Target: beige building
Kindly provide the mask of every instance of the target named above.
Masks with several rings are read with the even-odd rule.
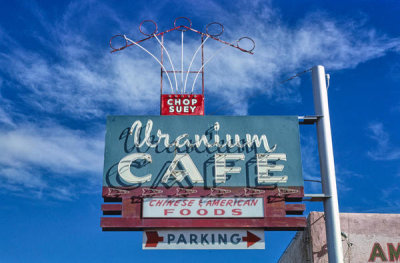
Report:
[[[344,262],[348,263],[387,262],[400,262],[400,214],[341,213],[340,216]],[[320,212],[311,212],[308,217],[308,226],[305,231],[299,231],[295,236],[281,257],[278,263],[328,263],[325,226],[324,213]]]

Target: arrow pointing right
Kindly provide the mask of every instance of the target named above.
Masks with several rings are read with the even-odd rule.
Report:
[[[243,237],[242,238],[243,241],[247,241],[247,247],[249,247],[253,245],[257,242],[261,240],[261,238],[260,238],[254,234],[249,231],[247,231],[247,236]]]

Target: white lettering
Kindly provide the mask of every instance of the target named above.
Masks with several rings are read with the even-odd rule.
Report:
[[[245,158],[244,154],[242,153],[240,154],[215,154],[214,159],[215,157],[215,182],[218,183],[225,183],[226,181],[226,174],[229,173],[229,174],[236,173],[240,173],[241,169],[241,167],[233,167],[235,166],[230,167],[226,167],[226,160],[244,160]]]
[[[187,176],[190,178],[193,183],[203,183],[204,181],[197,168],[188,154],[176,154],[176,155],[171,164],[165,173],[162,179],[162,183],[167,183],[171,175],[175,177],[176,181],[180,182]],[[179,163],[183,166],[184,170],[178,170],[176,169],[178,164]]]
[[[121,160],[118,165],[118,172],[122,179],[127,182],[130,183],[143,183],[149,181],[150,181],[152,175],[148,174],[142,177],[138,177],[131,173],[130,168],[132,162],[138,159],[144,159],[148,161],[148,162],[152,162],[151,155],[143,153],[135,153],[127,156],[122,159]]]
[[[188,99],[183,99],[183,105],[189,105],[190,104],[190,100]]]
[[[232,148],[236,147],[241,148],[247,147],[251,148],[254,144],[258,149],[262,146],[268,153],[276,151],[276,145],[270,146],[266,135],[264,133],[260,136],[256,135],[246,134],[246,137],[242,144],[242,138],[237,134],[234,135],[234,140],[232,140],[232,135],[228,134],[225,134],[226,142],[222,144],[220,142],[220,137],[216,132],[213,137],[214,142],[210,144],[206,135],[202,135],[194,134],[194,143],[190,143],[189,135],[187,134],[177,135],[175,143],[169,144],[169,134],[163,134],[159,129],[157,133],[158,141],[156,144],[152,144],[151,139],[151,135],[153,124],[152,120],[148,120],[146,125],[144,138],[141,142],[140,137],[142,126],[141,121],[137,120],[132,125],[130,130],[130,134],[133,135],[134,145],[139,148],[145,145],[145,144],[150,147],[155,147],[160,144],[162,139],[165,139],[164,143],[165,147],[170,147],[177,146],[176,141],[182,139],[184,135],[186,136],[183,138],[189,138],[183,143],[179,143],[180,147],[188,146],[189,147],[195,147],[200,148],[202,144],[207,148],[216,147],[221,148],[225,147]],[[188,106],[176,106],[176,112],[182,112],[182,110],[186,111],[185,107],[190,107]],[[213,127],[214,131],[218,132],[220,128],[219,122],[216,122]]]
[[[193,183],[203,183],[204,181],[199,171],[193,161],[188,154],[176,154],[169,167],[162,178],[162,183],[167,183],[171,176],[173,176],[177,182],[182,182],[187,175]],[[281,183],[286,183],[288,179],[287,175],[279,176],[272,176],[268,173],[277,171],[280,172],[284,170],[284,165],[267,163],[270,161],[286,161],[286,154],[282,153],[266,153],[262,154],[257,154],[257,181],[262,184]],[[152,163],[151,155],[144,153],[136,153],[125,156],[118,164],[118,173],[123,180],[129,183],[143,183],[151,180],[152,175],[148,174],[142,177],[135,176],[131,171],[131,165],[135,160],[142,159]],[[214,154],[215,164],[215,183],[225,183],[226,181],[227,174],[240,173],[241,171],[241,167],[231,166],[226,165],[227,161],[244,160],[246,156],[242,153],[234,153],[230,154]],[[180,142],[188,136],[188,134],[183,134],[172,144],[178,147],[191,144],[187,138],[184,142]],[[164,144],[169,145],[169,135],[159,133],[159,144],[162,137],[165,139]],[[183,170],[177,169],[179,162],[183,168]]]
[[[268,160],[276,161],[280,160],[282,161],[286,161],[286,154],[282,153],[274,153],[270,154],[257,154],[257,179],[258,183],[286,183],[288,179],[288,176],[271,176],[269,175],[269,171],[281,171],[284,169],[284,165],[276,165],[268,164]]]

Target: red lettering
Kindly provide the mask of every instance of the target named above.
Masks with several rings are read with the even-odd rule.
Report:
[[[163,201],[162,200],[158,200],[156,204],[156,206],[162,206],[163,205]]]
[[[224,199],[225,200],[221,200],[220,205],[221,206],[225,206],[226,200]]]
[[[152,200],[151,202],[150,200],[149,206],[154,206],[153,203],[154,202],[156,202],[156,200]]]
[[[217,199],[213,201],[213,206],[218,206],[220,201],[221,200]]]
[[[226,206],[232,206],[233,200],[228,200],[226,204]]]
[[[188,206],[192,206],[194,204],[195,200],[193,200],[193,199],[189,201]]]
[[[180,214],[184,216],[190,215],[191,211],[188,209],[182,209],[181,211],[180,209]]]
[[[237,216],[242,215],[242,210],[240,209],[232,209],[232,215],[233,215]]]
[[[164,209],[164,215],[168,215],[169,213],[173,213],[174,209]]]
[[[221,209],[215,209],[214,211],[214,215],[224,215],[225,214],[225,210]]]
[[[208,211],[205,209],[199,209],[197,212],[198,215],[203,216],[208,214]],[[202,211],[204,212],[201,212]]]
[[[180,200],[176,200],[174,204],[174,206],[178,206],[180,202]]]

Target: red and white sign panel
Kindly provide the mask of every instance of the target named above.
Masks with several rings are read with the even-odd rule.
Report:
[[[202,230],[198,229],[186,230],[181,230],[149,230],[143,232],[143,249],[265,249],[264,230],[256,229],[217,229],[213,230],[209,229]]]
[[[162,94],[161,97],[161,115],[204,115],[204,99],[203,95],[195,94],[197,95],[187,94],[182,94],[178,95],[170,94]]]
[[[264,218],[264,213],[263,198],[188,198],[145,198],[143,201],[143,218]]]

